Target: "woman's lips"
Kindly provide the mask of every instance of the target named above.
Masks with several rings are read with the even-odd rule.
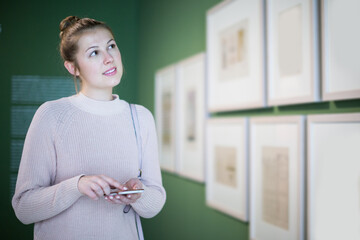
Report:
[[[116,67],[114,67],[110,69],[103,73],[104,75],[108,76],[112,76],[116,74],[117,72],[117,71]]]

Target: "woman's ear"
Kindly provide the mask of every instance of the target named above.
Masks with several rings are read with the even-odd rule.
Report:
[[[79,75],[78,71],[75,67],[74,63],[67,61],[65,61],[64,64],[65,67],[71,75],[77,76]]]

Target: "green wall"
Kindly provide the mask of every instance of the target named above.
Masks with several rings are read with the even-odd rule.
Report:
[[[144,0],[140,2],[139,19],[139,65],[138,98],[140,103],[154,112],[154,76],[156,70],[198,53],[206,51],[206,10],[220,2],[220,0],[199,0],[195,1],[187,0],[156,0],[148,1]],[[248,239],[248,224],[242,222],[210,208],[205,205],[205,185],[185,179],[170,173],[163,172],[163,183],[167,192],[167,200],[163,210],[155,218],[142,221],[145,235],[149,239],[180,239]]]
[[[69,76],[64,67],[58,51],[59,37],[59,22],[68,15],[77,15],[81,17],[89,17],[104,21],[114,30],[115,38],[121,51],[125,69],[125,73],[120,86],[115,90],[121,98],[133,102],[137,100],[137,82],[138,16],[138,1],[128,0],[105,0],[99,1],[95,0],[79,1],[68,0],[56,1],[45,1],[37,0],[27,1],[23,0],[15,1],[6,0],[0,2],[0,22],[2,29],[0,36],[0,99],[1,107],[0,132],[1,136],[0,153],[0,181],[1,185],[0,212],[0,231],[3,236],[12,236],[5,239],[32,239],[32,225],[26,226],[20,223],[16,218],[13,212],[10,201],[9,177],[10,167],[10,122],[11,76],[16,75],[61,76]]]

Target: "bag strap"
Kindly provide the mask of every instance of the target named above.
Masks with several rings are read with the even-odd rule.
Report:
[[[137,114],[136,107],[134,104],[130,104],[131,112],[132,119],[135,133],[138,150],[139,154],[138,155],[139,167],[139,171],[138,178],[141,179],[142,173],[142,140],[140,130],[139,122]]]
[[[141,181],[142,173],[142,140],[140,131],[140,127],[137,113],[135,105],[129,103],[130,107],[132,120],[136,139],[138,151],[139,172],[138,177]],[[140,217],[137,213],[135,213],[136,223],[136,225],[138,233],[139,240],[144,240],[143,232]],[[131,205],[126,205],[123,211],[124,213],[128,213],[131,209]]]

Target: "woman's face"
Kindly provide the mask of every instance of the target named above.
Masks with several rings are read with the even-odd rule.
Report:
[[[78,40],[78,51],[76,55],[76,60],[79,68],[76,73],[82,81],[81,91],[91,93],[95,93],[101,91],[112,91],[112,88],[119,84],[123,73],[123,70],[120,52],[112,35],[107,29],[101,27],[85,31]]]

